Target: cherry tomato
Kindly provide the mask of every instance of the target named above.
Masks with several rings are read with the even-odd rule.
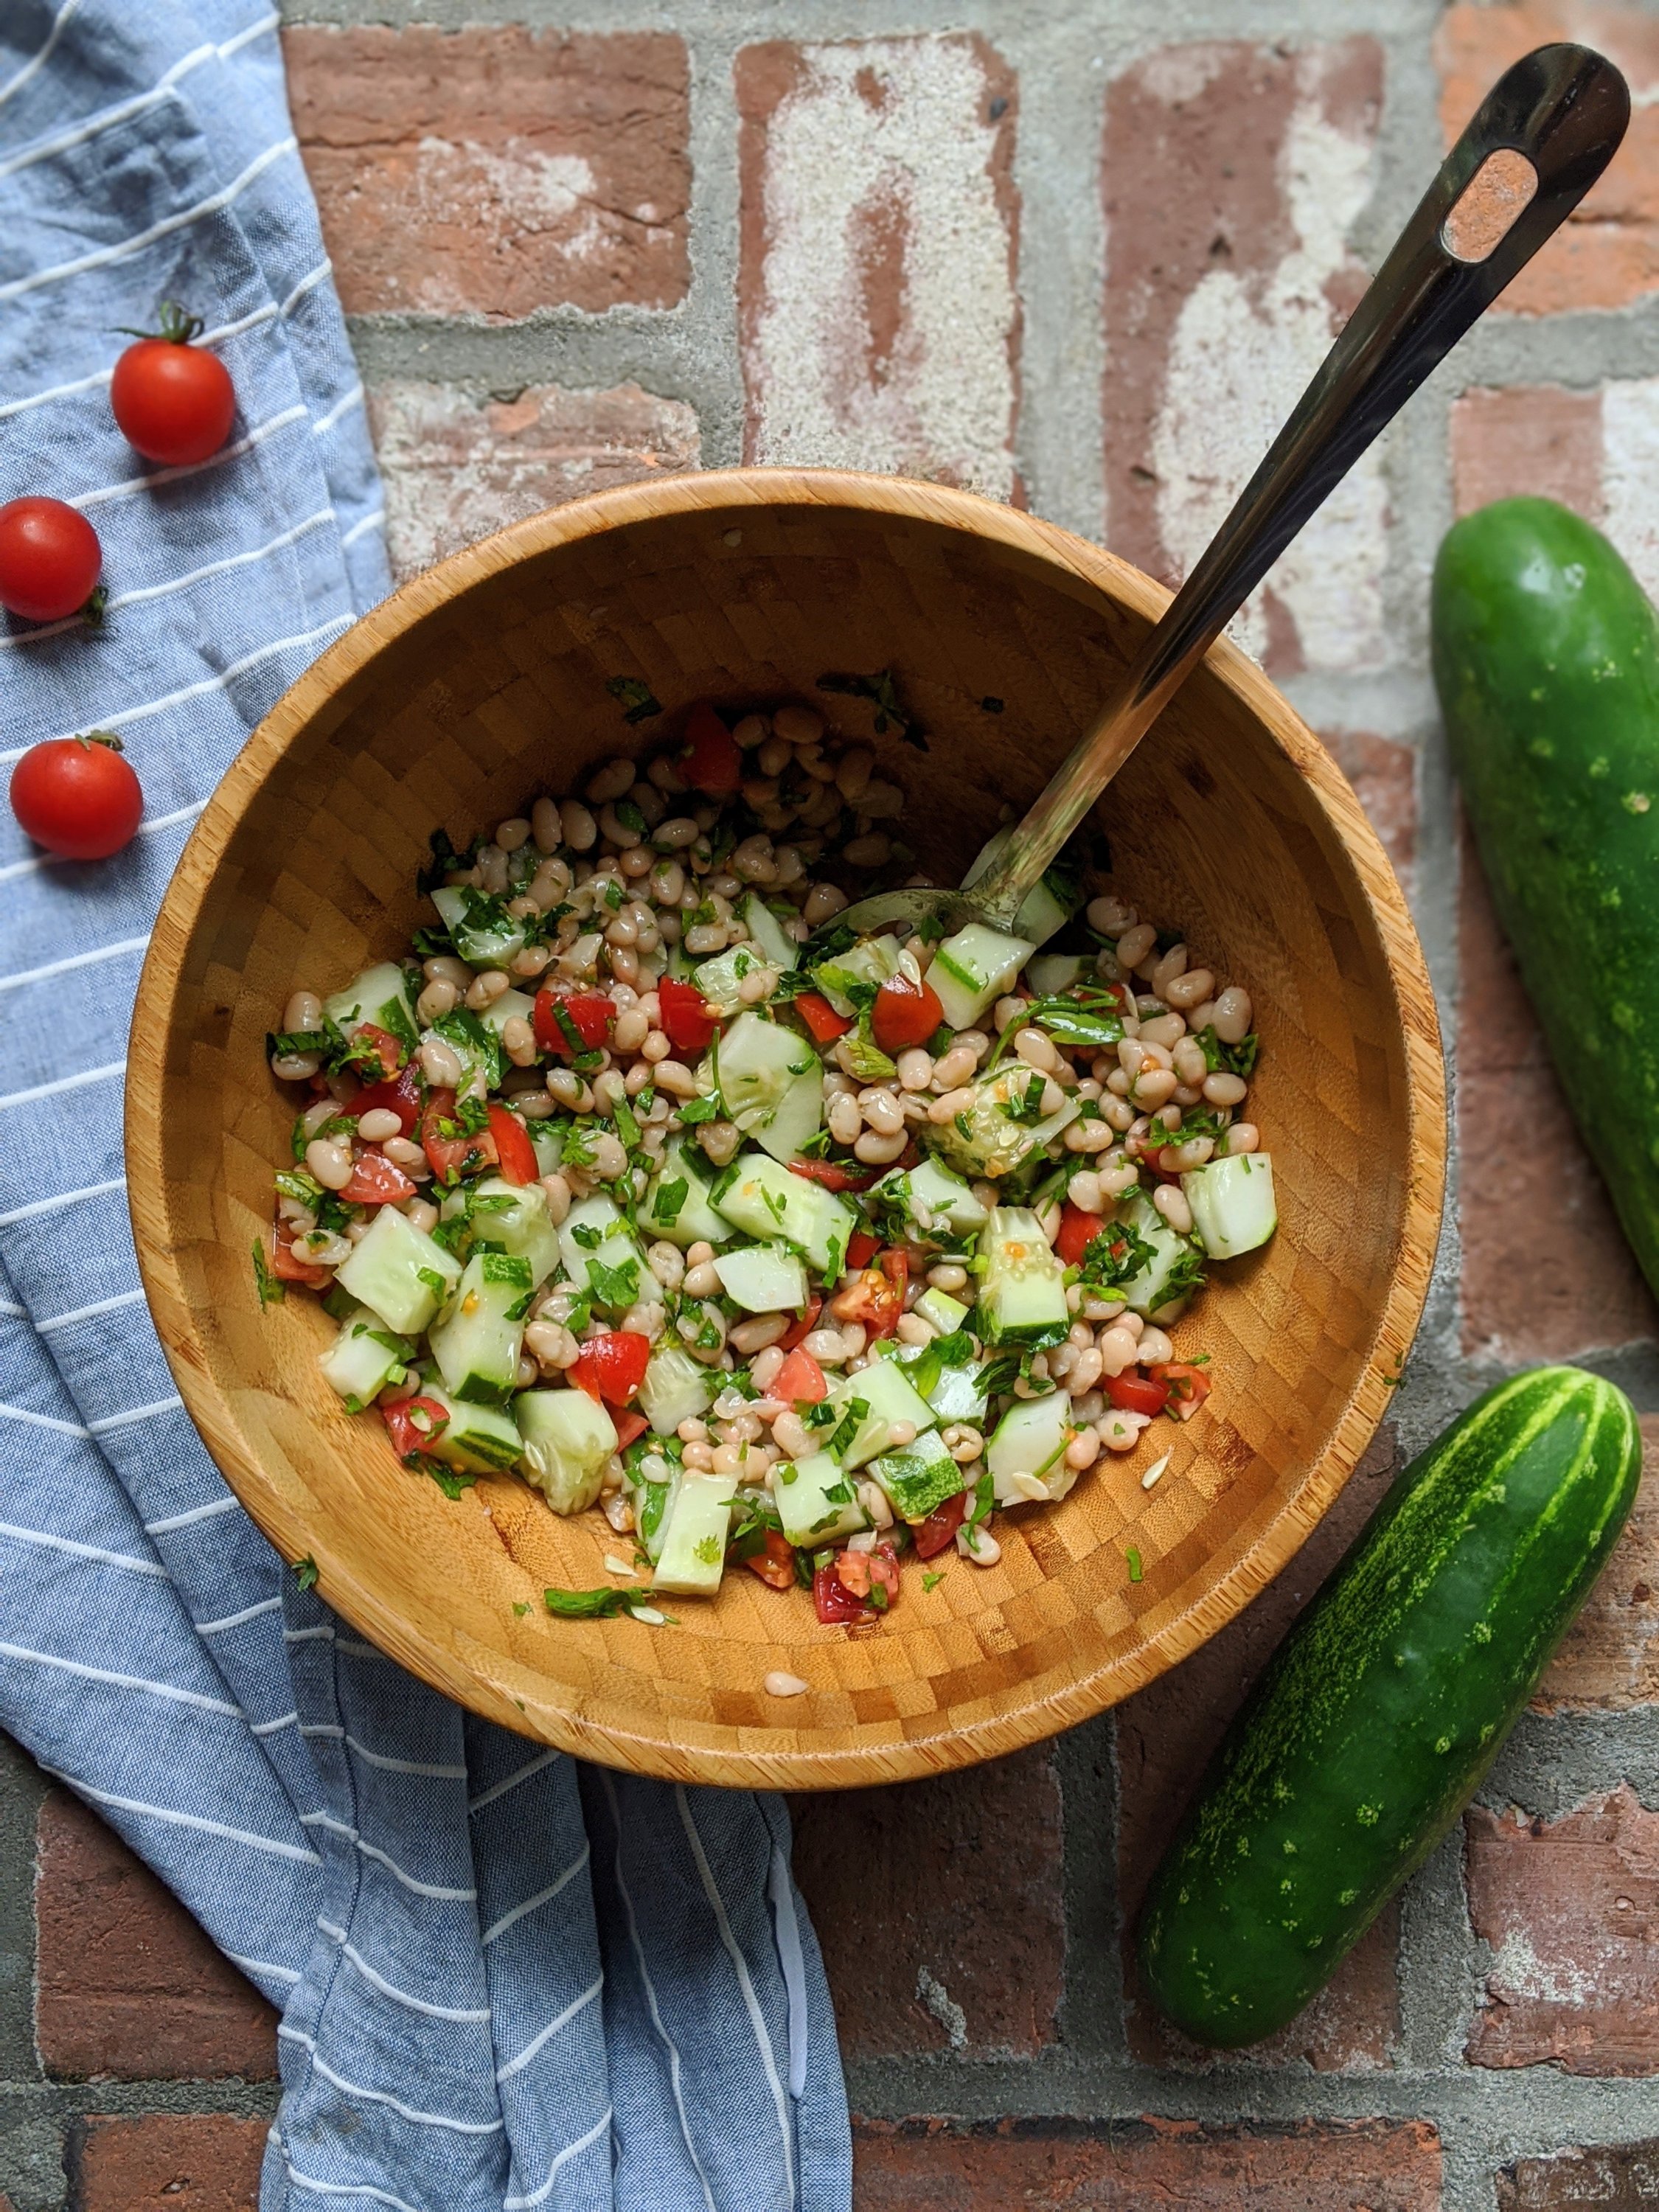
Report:
[[[838,1014],[827,999],[814,991],[799,994],[793,1002],[795,1010],[804,1022],[814,1041],[821,1045],[835,1041],[854,1027],[853,1021]]]
[[[351,1042],[355,1045],[371,1044],[380,1057],[383,1079],[393,1079],[404,1066],[407,1056],[405,1048],[395,1036],[374,1024],[362,1023],[354,1030]]]
[[[929,984],[899,975],[881,985],[871,1012],[872,1032],[878,1047],[890,1054],[927,1043],[945,1021],[941,1000]]]
[[[650,1340],[632,1331],[613,1331],[584,1342],[580,1356],[568,1372],[569,1382],[594,1398],[615,1406],[623,1406],[642,1382],[650,1352]]]
[[[29,749],[16,763],[10,781],[10,804],[18,823],[30,837],[52,853],[71,860],[100,860],[123,848],[133,837],[143,813],[143,794],[136,774],[122,755],[118,740],[99,732],[87,737],[47,740]]]
[[[724,720],[708,702],[699,702],[691,708],[685,727],[685,744],[680,761],[685,781],[695,789],[713,795],[729,795],[738,792],[742,780],[741,754]]]
[[[957,1530],[965,1520],[969,1504],[969,1492],[965,1487],[940,1504],[913,1531],[915,1548],[920,1559],[931,1559],[953,1544]]]
[[[616,1410],[611,1416],[617,1439],[617,1450],[624,1450],[647,1431],[649,1424],[646,1416],[638,1411]]]
[[[900,1589],[897,1555],[891,1544],[879,1543],[870,1552],[840,1551],[830,1565],[817,1571],[812,1583],[819,1620],[832,1626],[878,1620],[896,1601]],[[871,1604],[871,1593],[878,1588],[884,1594],[884,1604]]]
[[[842,1322],[862,1322],[872,1340],[893,1333],[902,1311],[908,1271],[908,1255],[901,1250],[890,1249],[881,1254],[878,1266],[864,1269],[857,1282],[831,1299],[831,1312]]]
[[[771,1529],[767,1532],[763,1547],[744,1562],[762,1581],[772,1588],[787,1590],[795,1587],[796,1577],[793,1549],[780,1529]]]
[[[568,1060],[582,1051],[603,1049],[609,1042],[617,1010],[609,997],[595,994],[562,994],[545,988],[537,994],[532,1022],[538,1048]]]
[[[361,1089],[351,1103],[351,1113],[357,1117],[373,1109],[392,1110],[398,1115],[403,1136],[408,1137],[422,1117],[422,1075],[418,1064],[411,1060],[393,1079],[386,1079]]]
[[[778,1341],[781,1348],[789,1352],[798,1346],[816,1326],[823,1304],[821,1294],[810,1291],[805,1310]]]
[[[492,1102],[488,1107],[489,1133],[495,1142],[501,1176],[507,1183],[521,1187],[537,1181],[539,1171],[533,1147],[522,1121],[506,1107]]]
[[[161,335],[141,337],[120,356],[111,379],[111,405],[117,424],[130,443],[145,458],[168,465],[189,465],[207,459],[226,442],[237,402],[231,377],[219,356],[191,343],[202,331],[201,319],[187,316],[175,301],[162,304]]]
[[[1089,1213],[1067,1200],[1063,1206],[1061,1224],[1053,1249],[1064,1267],[1075,1267],[1080,1265],[1088,1246],[1104,1226],[1099,1215]]]
[[[884,1170],[881,1167],[856,1168],[830,1161],[794,1157],[787,1164],[790,1171],[834,1192],[860,1192],[871,1187]]]
[[[824,1625],[851,1625],[876,1616],[840,1579],[833,1564],[816,1570],[813,1575],[813,1595],[818,1620]]]
[[[818,1362],[799,1346],[791,1352],[778,1370],[766,1395],[787,1405],[822,1402],[828,1394],[827,1378]]]
[[[657,985],[660,1026],[673,1045],[684,1050],[705,1049],[720,1030],[720,1018],[710,1008],[702,992],[685,981],[665,975]]]
[[[404,1171],[376,1148],[368,1148],[357,1155],[350,1179],[338,1194],[346,1203],[374,1206],[404,1201],[416,1195],[416,1185]]]
[[[1127,1371],[1119,1376],[1104,1378],[1103,1386],[1112,1405],[1118,1409],[1153,1417],[1163,1410],[1170,1395],[1169,1383]]]
[[[1168,1384],[1168,1408],[1182,1422],[1190,1419],[1210,1395],[1213,1382],[1206,1369],[1184,1362],[1157,1363],[1148,1370],[1149,1376]]]
[[[308,1261],[297,1249],[282,1225],[274,1231],[271,1267],[274,1277],[284,1282],[295,1282],[314,1289],[326,1289],[332,1281],[331,1271]]]
[[[53,498],[21,497],[0,507],[0,605],[28,621],[46,622],[65,618],[87,608],[97,587],[101,564],[101,548],[94,529],[77,510]]]
[[[417,1395],[380,1408],[398,1458],[406,1464],[426,1450],[448,1424],[449,1413],[434,1400]]]
[[[468,1167],[495,1164],[498,1158],[494,1136],[487,1130],[470,1136],[463,1132],[452,1135],[445,1133],[444,1124],[459,1132],[455,1092],[447,1087],[432,1091],[422,1118],[420,1139],[434,1176],[441,1181],[454,1178]]]
[[[880,1238],[868,1231],[855,1231],[849,1239],[845,1256],[845,1267],[851,1270],[861,1270],[871,1266],[880,1249]]]

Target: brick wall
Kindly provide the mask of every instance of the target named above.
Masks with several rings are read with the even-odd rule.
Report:
[[[1526,2212],[1659,2203],[1659,1505],[1647,1500],[1474,1812],[1299,2022],[1263,2047],[1218,2061],[1164,2030],[1135,1990],[1121,1929],[1194,1773],[1257,1668],[1407,1453],[1486,1378],[1538,1358],[1584,1358],[1659,1415],[1659,1323],[1571,1127],[1458,828],[1425,664],[1425,576],[1454,514],[1516,489],[1546,489],[1594,517],[1659,589],[1659,7],[1546,0],[1440,8],[1425,0],[287,0],[295,106],[368,384],[397,563],[405,571],[538,506],[634,475],[746,459],[844,463],[931,474],[1024,503],[1173,578],[1202,544],[1480,91],[1513,54],[1563,34],[1602,45],[1632,76],[1638,113],[1615,172],[1279,564],[1239,627],[1353,779],[1414,899],[1457,1072],[1458,1198],[1427,1319],[1388,1426],[1327,1526],[1249,1615],[1115,1717],[978,1774],[799,1805],[798,1857],[836,1984],[860,2130],[860,2208],[1245,2207],[1266,2212]],[[9,1753],[0,1758],[0,2186],[17,2212],[250,2205],[275,2065],[271,2015],[100,1825]]]

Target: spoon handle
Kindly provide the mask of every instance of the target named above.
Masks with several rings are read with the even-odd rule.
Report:
[[[1622,140],[1630,113],[1629,92],[1619,70],[1589,48],[1563,42],[1538,49],[1511,67],[1493,88],[1450,153],[1278,437],[1216,536],[1142,646],[1115,697],[1103,709],[1013,833],[994,870],[975,889],[989,918],[1006,923],[1187,675],[1307,520],[1454,344],[1549,238],[1601,174]]]

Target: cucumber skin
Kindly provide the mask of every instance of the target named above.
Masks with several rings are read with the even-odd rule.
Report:
[[[1629,1401],[1611,1383],[1576,1369],[1544,1367],[1489,1390],[1396,1480],[1376,1516],[1311,1602],[1231,1728],[1180,1830],[1153,1876],[1139,1929],[1140,1970],[1153,2001],[1188,2035],[1217,2047],[1238,2047],[1274,2032],[1315,1995],[1397,1887],[1434,1848],[1479,1784],[1618,1538],[1640,1479],[1641,1441]]]
[[[1492,895],[1585,1142],[1607,1183],[1623,1228],[1650,1284],[1659,1293],[1659,617],[1622,560],[1598,532],[1562,507],[1537,497],[1498,501],[1459,521],[1442,543],[1432,585],[1433,668],[1453,760]]]

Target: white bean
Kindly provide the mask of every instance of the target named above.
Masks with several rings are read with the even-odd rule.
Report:
[[[443,1039],[430,1039],[420,1048],[418,1056],[422,1072],[430,1084],[436,1087],[456,1088],[461,1080],[462,1063],[454,1050]]]
[[[337,1139],[317,1138],[308,1143],[306,1152],[306,1165],[315,1180],[325,1188],[337,1191],[342,1189],[350,1182],[354,1170],[350,1146]]]
[[[1221,992],[1215,1000],[1212,1023],[1218,1040],[1230,1044],[1240,1043],[1249,1030],[1253,1012],[1253,1006],[1249,994],[1239,987],[1230,987]]]
[[[362,1114],[359,1118],[357,1126],[359,1136],[366,1142],[378,1144],[388,1138],[398,1136],[402,1127],[401,1116],[396,1112],[387,1108],[377,1108]]]

